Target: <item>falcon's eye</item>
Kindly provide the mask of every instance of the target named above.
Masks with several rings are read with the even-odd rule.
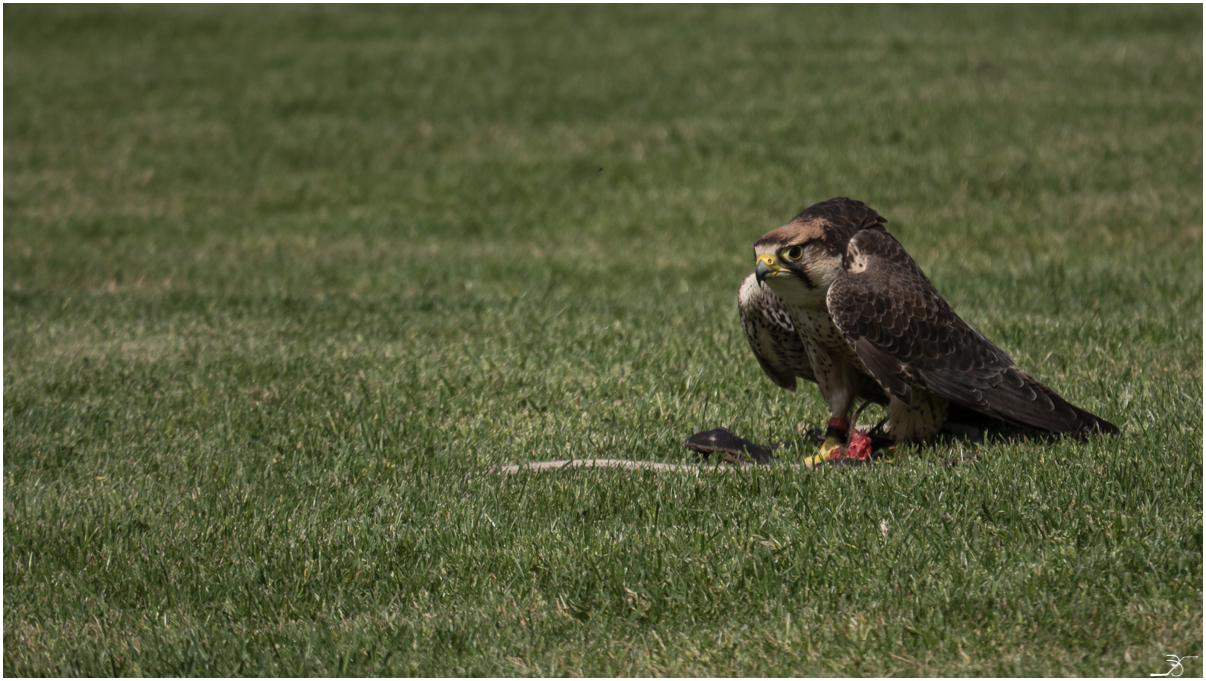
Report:
[[[781,254],[784,259],[789,262],[793,262],[800,259],[803,254],[803,247],[796,245],[784,250]]]

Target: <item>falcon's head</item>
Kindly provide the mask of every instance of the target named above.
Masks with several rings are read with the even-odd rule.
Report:
[[[789,223],[766,234],[754,244],[757,280],[770,286],[772,290],[790,304],[823,308],[828,287],[842,271],[844,258],[850,238],[861,229],[882,227],[886,220],[864,204],[847,198],[837,198],[811,206],[799,214]]]

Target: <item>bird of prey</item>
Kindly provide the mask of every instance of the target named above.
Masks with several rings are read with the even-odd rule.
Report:
[[[1017,367],[1011,357],[958,316],[884,225],[888,221],[862,202],[840,197],[810,206],[785,225],[767,233],[754,244],[756,270],[741,283],[738,308],[742,323],[755,357],[774,383],[794,393],[798,379],[816,382],[831,414],[826,440],[812,463],[850,455],[845,444],[850,430],[850,411],[855,398],[887,405],[886,434],[898,443],[924,440],[938,433],[950,413],[972,411],[1016,424],[1060,434],[1118,433],[1116,426],[1064,400],[1057,393]]]

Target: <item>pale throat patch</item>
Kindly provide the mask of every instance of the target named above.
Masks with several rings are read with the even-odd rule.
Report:
[[[825,291],[821,289],[810,289],[799,279],[793,275],[786,274],[781,276],[774,276],[767,278],[765,283],[770,286],[772,290],[790,305],[808,308],[825,307]]]

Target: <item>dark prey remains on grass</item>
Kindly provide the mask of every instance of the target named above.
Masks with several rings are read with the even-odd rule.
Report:
[[[1010,356],[961,319],[943,299],[913,259],[885,228],[886,219],[861,202],[842,197],[810,206],[785,225],[769,232],[754,243],[756,271],[746,277],[739,288],[739,314],[753,353],[768,376],[780,387],[794,392],[797,378],[816,383],[831,412],[826,439],[808,464],[846,458],[867,459],[873,447],[865,434],[851,427],[851,410],[856,398],[887,406],[887,418],[877,431],[897,444],[932,439],[946,425],[980,415],[1056,434],[1118,433],[1116,426],[1064,400],[1056,392],[1017,367]]]

